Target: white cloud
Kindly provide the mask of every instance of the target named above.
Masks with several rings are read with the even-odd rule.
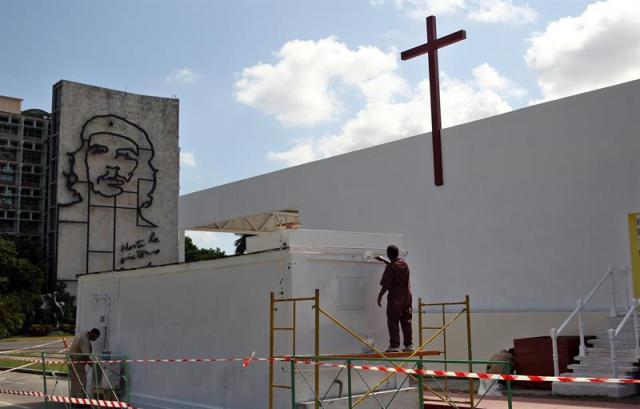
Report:
[[[298,141],[287,151],[269,153],[269,159],[283,162],[288,165],[292,165],[339,154],[429,131],[430,127],[428,80],[423,80],[404,101],[380,100],[368,100],[366,104],[356,115],[345,122],[338,132],[312,140]],[[443,126],[450,126],[512,110],[507,98],[523,95],[520,89],[486,63],[473,70],[474,80],[464,81],[451,78],[443,74],[441,82],[441,98]]]
[[[285,126],[311,126],[334,118],[343,106],[339,96],[345,86],[350,87],[364,100],[363,106],[351,117],[346,119],[336,132],[308,139],[294,141],[289,150],[268,153],[268,159],[290,165],[294,165],[425,132],[430,131],[428,81],[423,81],[413,90],[398,73],[398,51],[386,53],[376,47],[364,46],[352,49],[332,36],[318,41],[291,41],[286,43],[276,55],[279,60],[274,64],[261,63],[245,69],[236,83],[238,100],[275,117]],[[523,97],[527,93],[486,63],[473,69],[471,80],[464,81],[443,75],[441,83],[443,125],[449,126],[512,110],[508,99]]]
[[[195,156],[193,153],[184,151],[180,153],[180,163],[183,167],[184,166],[196,167],[197,165],[196,161]]]
[[[450,14],[454,14],[461,10],[464,10],[467,6],[466,0],[395,0],[396,7],[404,12],[412,18],[423,19],[427,16],[432,14],[437,15]]]
[[[519,5],[514,4],[512,0],[476,0],[473,7],[469,12],[467,16],[472,21],[488,23],[502,23],[521,24],[535,21],[538,13],[527,4]]]
[[[455,14],[466,11],[467,13],[466,17],[473,21],[487,23],[505,23],[518,24],[532,22],[537,18],[537,12],[527,4],[516,4],[511,0],[393,0],[396,8],[409,17],[422,20],[429,15],[438,15]],[[383,4],[385,0],[375,0],[370,2],[374,6],[379,6]]]
[[[508,96],[517,98],[521,98],[527,95],[527,91],[524,89],[517,86],[514,82],[503,76],[494,68],[487,63],[484,63],[472,70],[472,74],[477,85],[481,89],[488,89],[503,93]]]
[[[291,166],[294,166],[303,163],[309,162],[315,159],[314,147],[312,142],[308,140],[304,141],[296,141],[293,148],[287,151],[281,152],[268,152],[268,159],[274,161],[283,162]]]
[[[397,67],[396,50],[386,53],[376,47],[363,46],[353,51],[334,37],[330,37],[317,41],[307,41],[295,40],[287,42],[276,54],[279,60],[276,64],[261,63],[243,70],[235,84],[237,100],[276,117],[284,126],[309,126],[334,119],[342,111],[341,86],[355,87],[369,97],[386,99],[407,89],[406,83],[394,72]]]
[[[538,81],[544,100],[553,99],[640,78],[640,11],[640,3],[636,0],[606,0],[589,5],[581,15],[574,17],[565,17],[550,23],[542,33],[535,33],[530,39],[530,46],[526,53],[525,58],[530,67],[537,71]]]
[[[174,70],[165,77],[165,83],[169,84],[170,83],[194,83],[199,79],[199,75],[187,67]]]

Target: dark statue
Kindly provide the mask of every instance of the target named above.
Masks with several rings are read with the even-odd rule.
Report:
[[[57,298],[57,291],[52,293],[42,294],[41,296],[42,304],[40,308],[42,315],[44,323],[47,324],[52,325],[55,329],[59,329],[62,320],[64,316],[64,302],[58,301]]]

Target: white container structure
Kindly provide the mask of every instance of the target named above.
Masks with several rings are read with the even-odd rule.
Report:
[[[194,263],[186,263],[134,270],[82,275],[79,280],[77,327],[80,332],[98,326],[105,334],[93,348],[100,351],[106,343],[111,351],[136,359],[165,358],[230,357],[267,356],[269,349],[269,295],[271,291],[282,297],[313,296],[315,288],[319,289],[322,308],[380,347],[387,348],[386,311],[375,304],[383,265],[372,260],[373,255],[384,254],[387,244],[395,244],[402,248],[402,236],[392,235],[326,231],[284,230],[248,240],[248,255]],[[130,365],[132,404],[149,409],[234,408],[250,409],[267,407],[267,363],[255,362],[245,369],[239,362],[229,363],[197,363],[183,364],[155,363]],[[321,354],[362,352],[362,345],[326,320],[321,320]],[[297,354],[314,354],[314,315],[310,304],[297,306]],[[290,333],[276,338],[277,354],[291,353]],[[299,401],[313,400],[313,395],[299,374],[297,385]],[[276,312],[279,325],[290,325],[291,308],[284,305]],[[322,369],[321,374],[321,391],[326,391],[337,371],[331,369]],[[290,407],[290,391],[277,391],[275,408]],[[287,363],[276,366],[276,381],[287,384],[290,379]],[[328,396],[337,396],[339,387],[335,386]],[[370,374],[369,382],[378,379],[380,375]],[[313,378],[313,368],[308,368],[307,378]],[[387,386],[395,386],[393,378]]]

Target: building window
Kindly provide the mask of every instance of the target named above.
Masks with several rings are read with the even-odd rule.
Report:
[[[23,160],[26,162],[33,163],[37,163],[39,164],[41,162],[42,156],[41,152],[33,151],[24,151],[23,154]]]
[[[22,180],[23,185],[31,187],[36,187],[40,186],[40,177],[31,173],[23,173]]]
[[[40,234],[40,224],[37,222],[32,222],[26,221],[21,223],[20,228],[20,233],[27,234],[31,234],[35,235]]]
[[[22,197],[22,199],[20,205],[21,209],[28,210],[36,211],[40,210],[41,200],[37,198],[27,197]]]
[[[1,148],[0,146],[0,160],[13,161],[17,161],[17,150],[14,148],[10,148],[2,146]]]
[[[15,174],[11,173],[7,173],[2,171],[0,171],[0,181],[5,182],[15,182]]]
[[[0,123],[0,133],[3,133],[13,135],[18,135],[19,127],[19,125],[12,124],[8,124]]]
[[[5,233],[14,231],[14,222],[9,220],[0,220],[0,232]]]
[[[4,196],[0,196],[0,207],[5,208],[9,208],[13,207],[13,198],[12,196],[2,195]]]
[[[26,137],[36,138],[40,139],[43,137],[44,133],[44,129],[40,128],[30,127],[25,127],[23,132]]]

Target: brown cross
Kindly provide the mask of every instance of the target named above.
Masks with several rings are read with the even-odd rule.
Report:
[[[443,173],[441,130],[442,126],[441,121],[441,114],[439,86],[438,57],[438,49],[465,39],[466,37],[466,31],[462,30],[437,39],[436,28],[436,19],[433,15],[426,18],[427,36],[428,42],[424,44],[402,52],[401,57],[402,61],[426,54],[429,54],[429,73],[430,91],[432,134],[434,173],[435,186],[441,186],[444,184]]]

